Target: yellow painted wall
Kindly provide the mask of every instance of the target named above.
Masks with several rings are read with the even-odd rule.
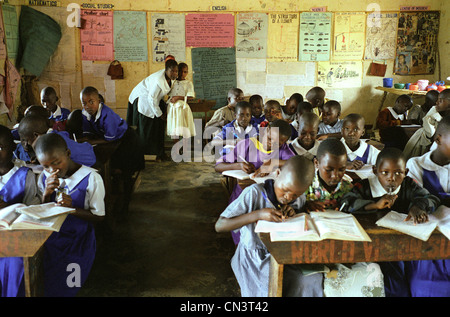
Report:
[[[430,6],[430,10],[441,10],[440,23],[440,31],[438,39],[440,58],[440,74],[438,69],[434,75],[426,76],[413,76],[409,77],[393,75],[393,60],[388,60],[386,77],[393,77],[395,82],[414,82],[418,79],[427,79],[431,81],[444,80],[450,75],[450,63],[449,59],[450,45],[450,0],[380,0],[376,1],[368,0],[357,1],[351,0],[324,0],[320,1],[314,0],[307,1],[299,0],[266,0],[224,0],[220,1],[212,0],[140,0],[126,1],[122,0],[96,1],[59,1],[60,7],[66,7],[70,3],[109,3],[114,5],[114,10],[147,11],[147,30],[149,35],[151,30],[150,17],[150,12],[179,12],[183,13],[192,12],[211,12],[211,6],[226,6],[227,13],[248,12],[294,12],[309,11],[311,7],[317,7],[326,6],[328,11],[333,12],[356,11],[365,11],[370,3],[377,3],[383,11],[398,11],[401,6]],[[343,116],[351,112],[358,112],[365,116],[367,123],[373,123],[381,102],[382,92],[373,88],[382,85],[382,78],[363,75],[362,88],[344,88],[343,112]],[[121,116],[125,118],[128,96],[134,86],[147,76],[163,67],[162,63],[153,63],[151,56],[151,38],[148,39],[149,62],[122,62],[125,74],[125,79],[115,81],[115,87],[116,103],[106,103],[118,112]],[[74,30],[77,42],[75,47],[77,58],[76,65],[77,73],[75,82],[71,84],[71,109],[81,108],[78,94],[81,88],[91,81],[83,73],[79,50],[79,30]],[[38,80],[36,84],[41,85],[59,85],[58,81],[54,82]],[[187,47],[186,52],[187,64],[191,66],[191,49]],[[9,4],[18,5],[28,3],[23,0],[9,0]],[[371,61],[363,61],[364,75],[370,66]],[[393,104],[395,97],[388,95],[385,105]],[[310,87],[300,87],[298,92],[305,94]],[[109,62],[94,62],[101,64],[109,64]],[[43,7],[33,6],[35,9],[39,10]]]

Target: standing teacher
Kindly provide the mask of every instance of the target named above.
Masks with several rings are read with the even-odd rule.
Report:
[[[178,65],[176,61],[172,59],[168,59],[165,63],[165,68],[152,74],[141,81],[132,91],[128,100],[127,123],[132,126],[136,126],[138,134],[141,140],[145,155],[156,155],[158,159],[166,159],[164,148],[166,109],[166,104],[163,98],[170,92],[173,82],[177,79],[178,71]]]

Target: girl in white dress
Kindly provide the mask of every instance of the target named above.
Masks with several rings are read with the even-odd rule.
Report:
[[[195,136],[195,128],[192,113],[187,101],[195,96],[194,88],[192,82],[186,79],[188,72],[188,65],[184,63],[179,63],[178,66],[179,70],[177,79],[175,82],[169,95],[167,113],[167,135],[171,136],[173,140],[180,137],[187,138]]]

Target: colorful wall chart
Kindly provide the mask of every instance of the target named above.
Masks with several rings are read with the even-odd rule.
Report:
[[[110,61],[114,60],[113,37],[113,11],[91,10],[81,10],[81,19],[83,20],[80,38],[81,44],[81,60],[87,60]]]
[[[185,18],[186,36],[186,47],[234,47],[234,35],[235,31],[234,24],[234,14],[187,14]]]
[[[331,30],[332,26],[332,12],[304,12],[300,14],[299,48],[299,61],[327,61],[330,59],[331,43],[332,34]]]
[[[334,19],[334,39],[333,60],[362,60],[364,53],[365,34],[366,16],[365,12],[336,12]]]
[[[144,12],[128,11],[114,11],[114,51],[115,59],[122,61],[148,61],[147,35],[147,26],[146,13]]]
[[[151,35],[152,33],[152,53],[154,62],[164,62],[166,55],[173,55],[177,61],[186,61],[185,24],[185,14],[179,14],[153,13],[151,18],[152,28]]]
[[[237,15],[236,22],[236,56],[239,58],[266,58],[267,52],[267,44],[268,16],[264,13],[241,13]]]
[[[297,51],[298,49],[298,37],[299,17],[299,13],[271,13],[269,16],[268,39],[268,50],[267,59],[270,61],[296,61],[298,57]]]

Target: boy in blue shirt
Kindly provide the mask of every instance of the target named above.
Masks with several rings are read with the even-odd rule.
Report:
[[[57,105],[58,98],[55,89],[52,87],[46,87],[41,90],[40,97],[42,106],[47,109],[50,113],[49,119],[52,119],[54,122],[53,126],[53,130],[64,131],[65,129],[66,122],[70,113],[70,109],[63,108]]]

